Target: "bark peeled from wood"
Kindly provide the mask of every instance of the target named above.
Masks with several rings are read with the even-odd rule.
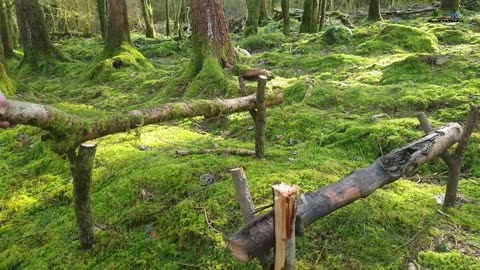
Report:
[[[147,38],[154,38],[155,34],[153,24],[154,26],[153,15],[152,6],[150,0],[140,0],[141,7],[145,25],[145,34]]]
[[[77,155],[74,150],[70,151],[69,158],[71,168],[71,172],[73,179],[74,193],[75,209],[77,224],[79,232],[80,245],[82,249],[91,249],[94,243],[94,239],[93,220],[90,201],[90,192],[92,176],[93,163],[96,151],[96,144],[83,144],[79,146],[78,155]]]
[[[290,23],[289,8],[289,0],[281,0],[281,6],[283,22],[283,34],[287,36],[290,34],[290,26],[289,21]]]
[[[380,12],[380,0],[370,0],[369,2],[369,6],[368,15],[367,19],[371,21],[378,21],[382,20],[382,18]]]
[[[125,0],[108,0],[108,8],[107,12],[108,16],[108,21],[106,37],[106,42],[107,46],[113,48],[120,47],[123,43],[131,44],[130,33],[128,18],[127,8]]]
[[[261,158],[265,157],[265,144],[266,122],[266,112],[265,95],[265,91],[267,79],[264,75],[259,77],[256,96],[257,107],[255,121],[256,119],[256,133],[255,154],[257,158]]]
[[[176,155],[179,156],[186,156],[196,154],[211,154],[226,155],[247,156],[255,156],[255,151],[250,150],[246,149],[235,149],[231,148],[233,149],[210,149],[190,150],[176,150]]]
[[[8,108],[4,115],[0,115],[0,121],[7,121],[11,123],[29,125],[39,127],[50,132],[54,137],[54,141],[66,143],[66,139],[69,143],[61,149],[68,150],[84,142],[111,134],[127,131],[141,126],[153,124],[171,120],[199,116],[211,117],[223,114],[229,114],[252,110],[256,108],[256,96],[248,96],[233,99],[200,100],[189,102],[167,104],[153,108],[132,111],[128,113],[107,117],[101,120],[95,121],[88,121],[61,111],[49,106],[42,105],[10,100],[8,100]],[[268,96],[266,100],[266,106],[273,106],[281,104],[284,96],[280,95]]]
[[[28,63],[35,65],[37,62],[47,58],[57,58],[62,59],[64,58],[59,51],[55,48],[51,42],[45,25],[44,18],[41,7],[38,0],[15,0],[15,5],[18,24],[20,32],[20,40],[24,53],[24,57],[21,63],[21,65]]]
[[[367,168],[356,170],[346,177],[330,185],[302,195],[298,205],[296,228],[296,235],[303,235],[304,228],[321,218],[361,198],[365,198],[381,187],[397,180],[401,177],[410,174],[416,169],[444,151],[460,140],[462,129],[459,124],[453,123],[427,135],[422,138],[379,158]],[[245,262],[249,261],[274,245],[273,213],[269,212],[250,223],[245,227],[231,236],[227,241],[227,247],[233,256],[239,260]]]
[[[292,187],[282,183],[274,185],[272,187],[274,194],[274,208],[275,254],[275,270],[295,270],[295,229],[296,207],[296,198],[299,191],[299,186],[292,186]]]

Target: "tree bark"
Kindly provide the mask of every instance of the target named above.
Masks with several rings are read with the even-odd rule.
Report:
[[[192,55],[190,63],[192,74],[190,74],[192,78],[201,71],[204,66],[204,60],[211,55],[215,58],[222,68],[230,68],[235,65],[237,56],[230,39],[226,20],[223,9],[222,1],[216,0],[192,0],[191,4],[192,12]]]
[[[131,44],[130,33],[128,19],[127,7],[125,1],[126,0],[108,0],[108,8],[107,12],[108,16],[108,23],[106,39],[106,43],[107,47],[114,48],[120,47],[123,44]]]
[[[255,154],[257,158],[265,158],[265,144],[266,122],[266,116],[265,95],[265,91],[267,79],[265,76],[261,75],[258,81],[257,91],[256,95],[257,109],[255,116],[256,126],[256,137],[255,150]]]
[[[97,0],[97,9],[100,25],[101,34],[103,39],[106,39],[107,36],[108,14],[107,4],[107,0]]]
[[[397,180],[404,175],[408,175],[415,171],[420,165],[424,164],[447,149],[461,139],[462,129],[459,124],[453,123],[427,135],[422,138],[379,158],[369,167],[355,171],[348,176],[330,185],[302,195],[298,207],[296,227],[296,235],[303,235],[305,228],[319,219],[361,198],[365,198],[381,187]],[[269,212],[250,223],[245,227],[231,236],[227,241],[227,247],[235,258],[241,261],[246,262],[262,254],[263,251],[272,247],[274,243],[273,213]]]
[[[165,15],[166,13],[165,17],[166,31],[166,36],[170,36],[170,26],[169,9],[169,0],[165,0]]]
[[[78,156],[73,149],[69,153],[69,157],[71,172],[73,179],[74,192],[75,210],[78,229],[79,231],[80,245],[82,249],[88,249],[92,248],[94,241],[93,220],[90,199],[90,192],[92,177],[93,162],[95,156],[96,148],[96,144],[83,144],[79,146]]]
[[[325,19],[326,7],[326,1],[328,0],[320,0],[321,2],[320,11],[320,15],[319,30],[320,32],[323,28]]]
[[[247,37],[251,35],[256,35],[258,32],[258,26],[260,14],[261,1],[257,0],[246,0],[247,10],[247,18],[244,32],[244,36]]]
[[[269,14],[267,6],[266,0],[260,0],[260,7],[259,18],[259,22],[262,22],[267,21],[271,18],[269,18]]]
[[[441,0],[440,3],[440,10],[446,13],[444,14],[448,16],[452,15],[453,11],[456,10],[459,5],[459,0]]]
[[[154,24],[153,17],[153,13],[152,9],[151,2],[150,0],[140,0],[141,7],[142,11],[142,14],[144,18],[145,28],[145,34],[147,38],[154,38],[154,30],[153,26]]]
[[[369,6],[368,15],[367,19],[371,21],[378,21],[382,20],[382,18],[380,12],[380,0],[370,0],[369,2]]]
[[[9,20],[9,16],[7,14],[7,9],[6,4],[7,4],[4,0],[0,0],[0,24],[1,38],[3,49],[4,56],[7,58],[14,55],[13,48],[13,44],[11,34],[9,28],[11,27],[9,27],[11,23]]]
[[[95,121],[88,121],[66,113],[51,107],[42,105],[10,100],[8,102],[8,109],[4,115],[0,115],[0,121],[7,121],[13,123],[35,126],[43,129],[49,131],[52,137],[50,138],[56,142],[55,146],[58,152],[64,152],[77,146],[84,142],[111,134],[127,131],[142,126],[177,119],[199,116],[211,117],[223,114],[229,114],[256,109],[256,96],[247,96],[242,98],[207,100],[199,100],[190,102],[167,104],[157,107],[149,109],[137,110],[127,113],[108,117],[104,119]],[[268,96],[266,100],[266,106],[280,105],[283,101],[283,95],[277,95],[275,96]]]
[[[2,94],[2,92],[7,95],[11,95],[15,92],[15,88],[13,82],[10,78],[8,74],[8,69],[5,58],[2,43],[0,43],[0,102],[5,102],[5,100]],[[9,121],[4,121],[0,120],[0,126],[4,126],[5,124],[4,123]],[[3,35],[2,28],[0,28],[0,39]],[[4,108],[4,106],[0,106],[0,110]],[[5,113],[3,111],[1,113]],[[5,104],[0,104],[3,105]]]
[[[304,3],[304,9],[301,23],[300,28],[300,32],[303,33],[316,33],[318,30],[319,18],[318,16],[319,0],[305,0]]]
[[[31,64],[35,66],[40,61],[48,58],[59,59],[63,59],[63,57],[59,51],[53,46],[49,38],[45,24],[43,14],[38,0],[15,0],[15,4],[18,24],[20,32],[20,42],[23,48],[24,53],[24,57],[20,65],[27,63]]]
[[[289,0],[281,0],[281,5],[283,21],[283,34],[286,36],[290,35],[290,26],[289,21],[290,23],[289,8]]]

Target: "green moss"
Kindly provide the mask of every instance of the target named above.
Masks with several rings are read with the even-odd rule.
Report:
[[[400,52],[404,51],[409,52],[436,52],[439,50],[437,46],[437,38],[433,35],[416,28],[408,26],[396,24],[387,24],[375,38],[367,41],[359,45],[356,51],[359,54],[396,52]]]
[[[285,38],[283,34],[279,33],[266,33],[247,37],[240,42],[239,41],[238,46],[252,52],[269,49],[276,48],[280,47],[283,43]]]
[[[334,25],[329,27],[322,33],[321,38],[325,44],[332,45],[332,44],[343,43],[348,43],[351,39],[353,35],[351,30],[349,28],[339,25]]]
[[[284,93],[284,99],[285,103],[290,104],[294,103],[295,102],[299,102],[303,100],[305,96],[307,89],[306,83],[304,81],[300,81],[298,82],[297,82],[291,86],[286,88],[283,93]]]
[[[423,252],[423,251],[419,253],[419,263],[424,267],[431,269],[447,270],[452,269],[476,269],[480,267],[480,260],[467,257],[455,252],[443,253],[437,253],[430,251]]]
[[[469,34],[464,31],[453,29],[449,29],[445,27],[438,27],[433,29],[433,32],[437,38],[440,43],[445,44],[451,45],[454,44],[464,44],[469,43],[469,42],[471,38]]]

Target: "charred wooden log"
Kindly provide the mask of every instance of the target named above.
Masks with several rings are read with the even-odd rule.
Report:
[[[428,134],[422,138],[379,158],[367,168],[356,170],[346,177],[330,185],[302,195],[299,202],[296,225],[296,235],[303,235],[304,228],[321,218],[359,199],[367,197],[380,187],[391,183],[403,176],[408,175],[415,171],[420,165],[424,164],[447,149],[460,140],[462,132],[461,125],[454,123],[448,125]],[[233,256],[239,260],[245,262],[262,255],[264,251],[270,249],[274,244],[273,212],[269,212],[250,223],[245,227],[231,236],[227,241],[227,247]]]

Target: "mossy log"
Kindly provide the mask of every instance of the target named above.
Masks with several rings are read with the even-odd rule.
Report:
[[[189,102],[165,104],[154,108],[138,110],[135,110],[128,113],[115,115],[92,121],[88,121],[77,116],[69,114],[49,106],[11,100],[8,100],[8,108],[6,112],[0,115],[0,121],[7,121],[11,123],[29,125],[39,127],[50,132],[55,142],[55,151],[63,153],[78,146],[82,143],[93,139],[116,133],[123,132],[142,126],[177,119],[199,116],[211,117],[223,114],[230,114],[238,112],[253,110],[257,107],[255,95],[231,99],[199,100]],[[274,106],[283,103],[283,96],[279,94],[277,95],[271,95],[266,98],[266,106]]]
[[[452,123],[407,145],[379,158],[367,168],[356,170],[346,177],[328,186],[304,194],[300,197],[296,219],[296,234],[300,236],[304,234],[304,228],[321,218],[357,200],[368,196],[378,189],[397,180],[405,175],[409,175],[416,169],[444,151],[461,139],[462,127],[458,124]],[[245,227],[231,236],[227,241],[227,247],[235,258],[246,263],[255,257],[260,256],[274,245],[274,224],[273,211],[266,214],[251,222]]]

